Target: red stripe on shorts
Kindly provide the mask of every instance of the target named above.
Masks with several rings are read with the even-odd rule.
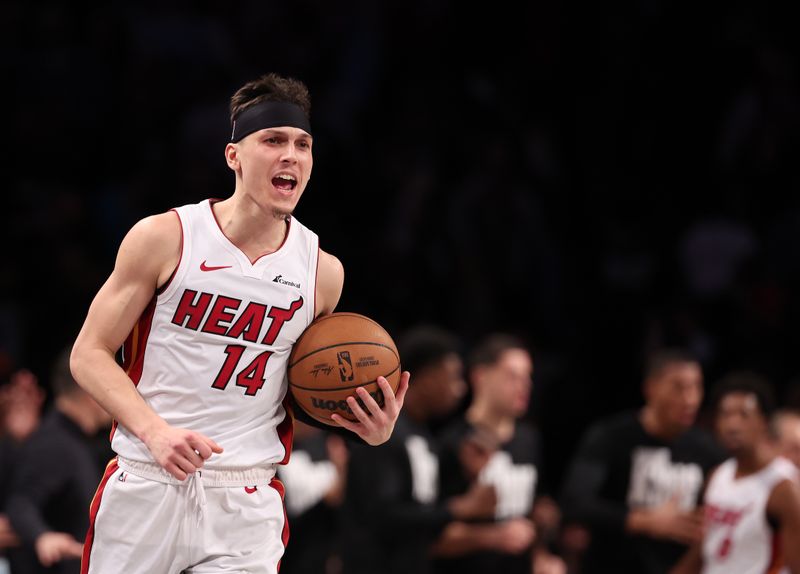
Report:
[[[293,442],[294,426],[293,422],[294,416],[288,394],[289,390],[281,403],[285,411],[284,419],[277,426],[277,431],[279,439],[285,450],[285,455],[282,460],[278,463],[282,465],[287,464],[291,455]]]
[[[94,537],[95,522],[99,508],[103,492],[108,481],[113,474],[118,468],[117,458],[113,458],[109,463],[107,467],[90,505],[90,523],[83,549],[83,553],[81,563],[81,574],[88,574],[89,568],[89,559]]]
[[[285,488],[282,482],[278,478],[273,478],[270,483],[269,486],[276,490],[279,494],[281,498],[284,517],[284,524],[281,536],[282,543],[285,549],[287,546],[289,539],[289,523],[284,500],[285,492]],[[280,571],[281,560],[279,561],[277,567],[278,571]]]

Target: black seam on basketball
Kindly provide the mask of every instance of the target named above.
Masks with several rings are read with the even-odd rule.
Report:
[[[315,350],[297,359],[293,362],[289,364],[288,368],[291,368],[300,362],[313,355],[320,352],[338,347],[350,345],[369,345],[383,347],[391,351],[395,357],[399,360],[399,357],[392,347],[384,344],[366,341],[350,341],[324,347]]]
[[[293,384],[289,379],[289,385],[297,389],[309,391],[325,392],[329,392],[345,390],[355,388],[366,385],[377,383],[377,379],[374,380],[345,387],[338,387],[327,389],[323,389],[311,387],[304,387]],[[386,378],[390,376],[396,372],[400,369],[399,363],[398,366],[386,375],[381,375]]]

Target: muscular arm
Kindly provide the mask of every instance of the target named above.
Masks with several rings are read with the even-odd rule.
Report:
[[[800,488],[793,482],[786,480],[777,485],[773,490],[767,504],[767,514],[779,524],[780,534],[785,563],[793,574],[800,574],[800,547],[797,543],[800,538]]]
[[[165,213],[142,220],[134,226],[122,242],[112,274],[95,297],[72,351],[71,370],[77,382],[122,425],[140,439],[149,449],[158,463],[177,478],[182,480],[214,452],[222,452],[216,443],[198,433],[172,428],[145,403],[130,379],[115,360],[115,355],[153,297],[158,286],[166,282],[177,264],[180,256],[181,233],[179,221],[174,213]]]
[[[316,289],[316,300],[315,317],[332,313],[338,303],[342,293],[344,278],[344,270],[342,264],[336,257],[320,250],[318,262],[318,273]]]

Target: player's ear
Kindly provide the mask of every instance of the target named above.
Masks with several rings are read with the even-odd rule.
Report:
[[[238,156],[238,146],[233,143],[228,143],[225,148],[225,153],[226,163],[228,164],[229,168],[235,171],[238,171],[240,167],[240,162]]]

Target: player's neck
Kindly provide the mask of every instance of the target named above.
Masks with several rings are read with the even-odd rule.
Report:
[[[213,204],[212,208],[215,217],[224,235],[246,255],[253,261],[264,255],[278,250],[283,243],[288,232],[288,223],[286,219],[278,216],[270,209],[258,204],[243,194],[235,193],[231,198]]]
[[[651,407],[646,405],[640,412],[640,421],[646,433],[661,440],[669,442],[686,432],[686,429],[682,427],[674,427],[666,423],[659,417],[657,412]]]
[[[493,433],[500,443],[508,442],[513,437],[515,429],[515,419],[492,409],[488,403],[477,400],[467,409],[466,416],[467,421],[474,425],[483,427]]]
[[[777,455],[775,447],[767,441],[761,441],[751,450],[747,452],[741,452],[736,455],[737,464],[736,473],[737,478],[750,475],[758,472],[771,463]]]

